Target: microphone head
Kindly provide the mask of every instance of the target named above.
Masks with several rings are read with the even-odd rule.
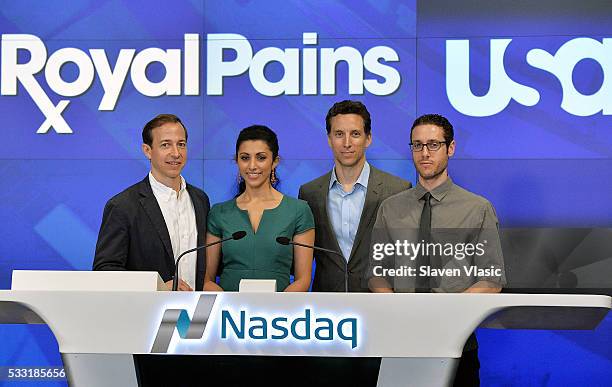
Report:
[[[237,240],[241,239],[246,236],[247,232],[242,230],[240,231],[235,232],[232,234],[232,238],[233,240]]]
[[[290,241],[290,239],[286,237],[282,236],[280,236],[276,238],[276,242],[282,245],[289,245]]]

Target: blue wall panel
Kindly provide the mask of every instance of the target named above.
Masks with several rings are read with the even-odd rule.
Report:
[[[347,98],[364,100],[372,115],[374,141],[367,155],[373,165],[416,182],[408,145],[410,124],[417,115],[434,112],[448,116],[456,129],[457,152],[449,167],[455,182],[492,200],[503,227],[612,227],[612,133],[612,90],[607,98],[587,98],[610,89],[612,44],[603,39],[612,39],[612,4],[607,1],[478,1],[474,0],[268,1],[64,1],[5,2],[0,9],[1,34],[28,34],[45,45],[47,59],[66,47],[74,47],[90,58],[92,49],[103,50],[111,66],[131,48],[137,57],[144,49],[180,50],[180,90],[177,95],[143,96],[129,70],[114,108],[106,112],[98,109],[106,90],[96,71],[90,87],[75,96],[58,95],[50,85],[43,68],[33,78],[55,107],[62,99],[71,101],[62,114],[73,134],[35,133],[46,117],[34,102],[32,89],[18,82],[17,95],[2,91],[0,104],[5,140],[0,150],[0,220],[0,288],[9,288],[12,269],[48,269],[85,270],[90,267],[103,208],[107,199],[146,176],[149,164],[142,155],[140,134],[143,124],[159,112],[179,114],[189,129],[189,161],[183,174],[190,183],[207,190],[213,203],[233,197],[237,172],[233,159],[235,139],[240,129],[257,122],[271,126],[280,138],[282,192],[295,196],[300,185],[328,171],[332,163],[325,133],[325,113],[334,102]],[[611,320],[609,316],[595,332],[548,332],[479,330],[483,385],[520,386],[608,385],[612,379]],[[296,95],[265,96],[253,86],[248,71],[224,79],[222,95],[208,95],[208,37],[217,34],[239,34],[247,39],[254,55],[267,48],[299,49],[298,73],[300,90]],[[349,91],[349,74],[358,68],[342,62],[335,66],[336,92],[328,96],[321,93],[321,64],[317,65],[316,95],[304,95],[304,49],[315,50],[319,62],[322,50],[350,47],[362,58],[370,49],[382,46],[397,54],[398,61],[378,60],[402,79],[393,91],[378,96],[366,88],[358,95]],[[47,327],[0,326],[0,365],[61,365],[55,340]],[[188,75],[185,69],[185,33],[199,38],[196,69]],[[544,61],[576,43],[560,68],[571,76],[562,83]],[[292,71],[273,61],[262,70],[269,82],[278,81]],[[144,69],[150,82],[161,82],[169,73],[156,61]],[[74,63],[66,63],[59,73],[69,83],[84,75]],[[582,101],[562,107],[564,89],[574,88],[584,96]],[[363,77],[384,83],[387,79],[363,67]],[[224,63],[237,59],[239,53],[227,48],[222,55]],[[317,33],[317,44],[304,44],[302,33]],[[20,49],[18,63],[26,63],[33,56]],[[502,56],[494,51],[504,39],[509,41]],[[507,103],[491,114],[491,106],[508,97]],[[599,105],[599,110],[580,115],[577,110]],[[519,93],[509,93],[508,79],[518,85]],[[199,88],[189,96],[185,88],[197,81]],[[6,73],[1,81],[5,88],[12,74]]]

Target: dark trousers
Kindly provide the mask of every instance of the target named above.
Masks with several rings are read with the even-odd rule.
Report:
[[[479,372],[480,366],[478,355],[478,348],[464,351],[458,365],[453,386],[458,387],[467,387],[480,386]]]
[[[136,362],[139,387],[196,387],[213,385],[227,387],[259,386],[278,387],[292,386],[297,387],[330,386],[337,387],[358,387],[376,386],[381,358],[319,357],[277,356],[230,356],[162,355],[133,355]]]

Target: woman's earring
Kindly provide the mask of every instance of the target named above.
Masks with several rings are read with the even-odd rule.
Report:
[[[276,175],[275,173],[275,169],[272,169],[270,177],[270,181],[272,185],[275,185],[277,181]]]

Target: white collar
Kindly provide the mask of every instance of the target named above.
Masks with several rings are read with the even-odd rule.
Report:
[[[149,181],[152,189],[155,195],[160,197],[166,200],[170,200],[171,197],[176,193],[174,189],[167,186],[163,184],[156,179],[150,171],[149,176]],[[186,183],[185,179],[180,175],[181,183],[179,191],[177,195],[181,195],[186,189]]]

